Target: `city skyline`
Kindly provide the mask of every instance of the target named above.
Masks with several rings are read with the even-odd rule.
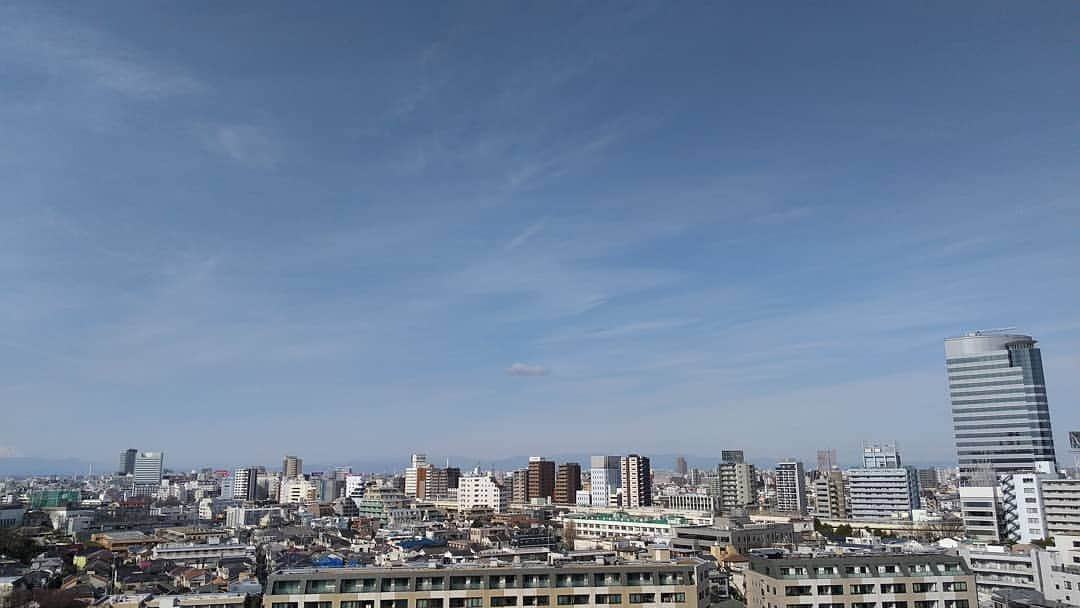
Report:
[[[299,6],[53,6],[16,1],[0,8],[0,71],[9,85],[0,109],[7,145],[0,152],[0,279],[6,287],[0,299],[0,459],[76,458],[114,469],[121,448],[163,451],[176,466],[276,464],[288,453],[315,465],[420,451],[466,458],[575,454],[717,454],[727,445],[755,458],[795,457],[811,466],[821,446],[837,447],[840,463],[852,463],[864,438],[896,440],[911,462],[956,463],[942,339],[976,329],[1014,325],[1039,340],[1060,464],[1070,430],[1080,428],[1080,271],[1079,139],[1075,4],[981,8],[980,4],[843,6],[483,5],[363,8],[339,3],[314,14]]]

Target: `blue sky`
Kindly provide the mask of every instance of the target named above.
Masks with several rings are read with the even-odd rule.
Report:
[[[1077,3],[408,3],[131,3],[47,5],[28,1],[0,7],[0,404],[0,455],[71,456],[110,464],[120,448],[164,449],[176,465],[276,462],[285,451],[322,463],[419,452],[466,457],[629,451],[712,455],[731,447],[759,456],[811,457],[818,447],[834,447],[850,463],[863,439],[897,440],[911,461],[953,461],[941,340],[970,328],[1015,326],[1038,337],[1043,348],[1055,431],[1080,430],[1080,89]]]

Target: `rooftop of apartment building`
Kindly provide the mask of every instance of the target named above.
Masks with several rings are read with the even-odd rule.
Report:
[[[688,558],[664,560],[638,560],[610,557],[603,559],[580,561],[510,561],[491,559],[470,562],[446,563],[436,561],[382,566],[337,567],[329,568],[314,567],[281,569],[270,573],[270,577],[323,575],[333,578],[352,575],[372,575],[382,573],[414,573],[420,575],[434,571],[505,570],[519,571],[561,569],[593,569],[629,567],[640,568],[694,567],[706,564],[705,560],[692,557]]]
[[[684,517],[678,515],[648,516],[632,515],[626,512],[617,512],[613,513],[569,513],[564,517],[568,518],[603,521],[657,524],[664,525],[668,524],[675,525],[685,525],[688,520]]]
[[[797,578],[834,578],[841,577],[862,578],[876,576],[888,577],[905,576],[929,576],[930,572],[913,570],[912,566],[940,566],[935,574],[973,574],[970,569],[959,556],[942,553],[899,553],[858,552],[841,554],[829,553],[801,554],[787,554],[781,557],[766,557],[750,554],[750,570],[770,576],[791,576]],[[880,566],[870,571],[848,571],[844,566]],[[819,567],[836,566],[835,571],[818,571]],[[798,569],[793,572],[788,569]]]

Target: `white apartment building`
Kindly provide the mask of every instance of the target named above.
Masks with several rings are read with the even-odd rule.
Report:
[[[776,509],[781,512],[803,514],[807,513],[807,495],[804,466],[802,462],[790,460],[778,463],[775,472],[776,496]]]
[[[1066,536],[1080,536],[1080,479],[1041,479],[1042,498],[1046,524],[1047,535],[1051,537]]]
[[[865,468],[846,470],[847,487],[846,491],[849,505],[850,517],[856,519],[882,519],[899,518],[910,519],[913,510],[920,508],[920,500],[916,470],[909,467],[895,468]]]
[[[253,507],[234,506],[226,508],[225,527],[235,529],[245,527],[258,526],[261,520],[268,515],[273,516],[283,517],[284,513],[281,507]]]
[[[279,504],[310,504],[318,501],[319,489],[316,485],[309,480],[302,477],[288,478],[282,482],[279,499]]]
[[[256,551],[255,546],[233,542],[225,543],[213,542],[211,543],[165,543],[156,545],[152,550],[152,558],[168,560],[176,562],[203,562],[234,558],[246,558],[254,560]]]
[[[363,496],[365,484],[365,479],[363,475],[355,474],[350,474],[345,477],[345,496],[354,498]]]
[[[1040,480],[1041,475],[1034,473],[1018,473],[1016,474],[1004,474],[999,477],[999,492],[1002,502],[1003,536],[1009,541],[1029,544],[1033,541],[1048,538]]]
[[[1053,537],[1080,535],[1080,479],[1062,479],[1046,473],[1016,473],[999,476],[998,493],[1002,501],[1003,537],[1011,541],[1025,543]]]
[[[468,511],[480,508],[486,508],[498,513],[504,512],[507,508],[509,497],[502,484],[496,479],[494,475],[489,473],[481,475],[469,475],[460,478],[457,492],[458,510],[463,511]]]
[[[1003,503],[998,486],[961,486],[959,490],[961,512],[966,536],[973,539],[985,542],[996,543],[1001,542],[1004,529],[1004,522]]]

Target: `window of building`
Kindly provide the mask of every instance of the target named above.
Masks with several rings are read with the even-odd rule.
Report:
[[[482,588],[481,577],[477,576],[452,576],[450,580],[450,586],[451,590],[477,590]]]
[[[524,606],[548,606],[551,599],[547,596],[527,596],[523,598],[523,602],[522,602]]]
[[[340,608],[375,608],[375,600],[350,600],[348,601],[340,601]]]
[[[565,588],[568,587],[585,587],[589,585],[587,574],[559,574],[556,578],[556,586]]]
[[[334,580],[311,580],[307,582],[306,589],[306,593],[310,594],[321,593],[335,593],[337,588],[336,581]]]
[[[629,603],[634,604],[651,603],[655,602],[655,593],[630,593],[629,596]]]
[[[439,591],[445,589],[445,577],[418,577],[416,580],[416,591]]]
[[[785,586],[785,595],[790,597],[791,596],[804,596],[812,594],[812,590],[811,586]]]
[[[381,580],[381,591],[385,592],[408,591],[410,580],[409,578],[386,578]]]
[[[408,608],[408,600],[402,599],[394,599],[390,600],[380,600],[380,608]]]
[[[376,579],[372,578],[367,578],[365,579],[345,579],[341,581],[341,593],[372,592],[376,591]]]
[[[890,593],[894,594],[899,593],[906,593],[906,585],[903,583],[883,583],[881,586],[881,593]]]
[[[676,592],[674,593],[661,593],[661,603],[685,603],[685,593],[681,592]]]
[[[610,572],[608,573],[599,573],[594,575],[594,586],[601,587],[616,586],[621,584],[621,579],[619,573]]]
[[[513,588],[517,587],[517,577],[514,575],[494,575],[489,577],[489,588],[494,589],[500,589]]]
[[[315,601],[313,602],[304,602],[304,608],[332,608],[332,602],[328,601]]]
[[[544,588],[550,586],[550,579],[548,575],[544,574],[537,575],[524,575],[522,578],[522,583],[524,588]],[[614,576],[619,577],[616,573]]]
[[[287,580],[283,581],[274,581],[272,588],[272,594],[276,595],[295,594],[303,593],[303,585],[302,581],[296,580]]]
[[[912,587],[913,592],[918,593],[925,593],[934,592],[936,587],[936,583],[913,583]]]
[[[851,605],[852,608],[876,608],[877,605],[876,602],[852,602]]]
[[[622,598],[621,594],[596,594],[595,599],[595,604],[622,604]]]
[[[882,608],[907,608],[907,601],[887,601],[882,603]]]
[[[298,602],[274,602],[271,604],[271,608],[298,608]]]
[[[857,584],[850,586],[850,593],[855,595],[870,594],[874,593],[875,587],[873,584]]]
[[[817,593],[820,595],[843,595],[843,585],[819,585],[817,588]]]
[[[506,597],[492,597],[490,600],[490,605],[493,607],[500,607],[517,606],[517,597],[508,596]]]
[[[959,599],[955,600],[945,600],[944,603],[945,608],[969,608],[969,604],[968,600],[964,599]]]
[[[557,605],[563,606],[574,605],[584,605],[589,603],[589,596],[586,594],[566,594],[557,596]]]
[[[942,584],[944,592],[960,592],[967,591],[968,587],[965,581],[955,581],[951,582],[945,582]]]
[[[443,608],[443,598],[421,598],[416,600],[415,608]]]
[[[914,608],[936,608],[937,604],[937,600],[915,600],[914,603]]]
[[[660,585],[681,585],[686,584],[685,578],[682,572],[661,572],[659,575]],[[805,575],[805,568],[800,568],[797,570],[801,570]]]

